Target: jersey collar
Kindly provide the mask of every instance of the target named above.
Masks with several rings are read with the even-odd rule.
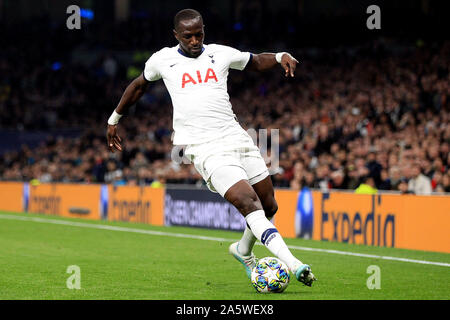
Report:
[[[178,44],[177,49],[178,53],[185,57],[193,59],[196,59],[191,57],[190,57],[185,54],[182,50]],[[203,45],[200,55],[197,57],[196,58],[200,57],[200,56],[205,50],[205,45]]]

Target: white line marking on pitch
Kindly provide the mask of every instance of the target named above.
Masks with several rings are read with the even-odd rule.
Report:
[[[215,241],[232,242],[238,241],[235,239],[224,238],[216,237],[203,236],[188,234],[174,233],[140,229],[114,226],[68,221],[63,220],[47,219],[35,217],[29,217],[0,214],[0,218],[3,219],[29,221],[42,223],[62,225],[79,227],[115,231],[138,233],[151,235],[155,235],[194,239]],[[386,260],[431,265],[450,267],[450,263],[437,262],[411,259],[397,257],[374,255],[327,249],[314,248],[289,245],[288,247],[291,249],[315,252],[319,252],[360,257]],[[257,243],[258,246],[263,244]]]

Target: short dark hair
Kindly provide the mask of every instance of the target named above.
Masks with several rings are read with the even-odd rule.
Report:
[[[202,20],[203,20],[201,14],[197,11],[193,9],[183,9],[176,14],[174,18],[174,29],[176,30],[178,26],[180,21],[184,20],[188,20],[198,18],[198,17]]]

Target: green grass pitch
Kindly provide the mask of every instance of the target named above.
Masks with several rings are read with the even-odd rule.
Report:
[[[293,249],[292,253],[305,263],[309,263],[318,279],[310,289],[292,278],[289,287],[282,294],[259,294],[252,287],[241,265],[228,254],[228,247],[232,240],[240,238],[240,233],[223,231],[176,227],[160,227],[120,222],[90,221],[32,214],[0,212],[0,299],[102,299],[221,300],[269,300],[377,299],[450,299],[450,266],[431,265],[375,258],[336,254],[330,252]],[[450,254],[395,249],[297,239],[285,239],[288,245],[430,261],[450,264]],[[81,289],[68,289],[65,282],[72,275],[66,272],[70,265],[79,265],[81,278]],[[367,289],[367,279],[372,275],[366,272],[371,264],[380,267],[380,289]],[[257,257],[271,256],[270,251],[258,244],[254,250]],[[39,221],[11,219],[11,216],[38,218]],[[124,232],[124,228],[131,228],[146,233]],[[217,239],[192,238],[192,236],[213,237]],[[102,225],[110,229],[99,229]],[[66,225],[74,222],[80,225]],[[111,227],[121,227],[111,231]],[[65,224],[57,224],[58,220]]]

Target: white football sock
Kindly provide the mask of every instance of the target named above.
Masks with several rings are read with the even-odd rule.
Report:
[[[251,230],[246,226],[242,237],[239,243],[237,248],[239,253],[245,256],[246,256],[250,255],[253,248],[255,241],[256,243],[256,238]]]
[[[251,230],[257,239],[258,239],[277,257],[281,260],[286,263],[291,271],[295,271],[300,264],[302,264],[301,261],[294,257],[288,248],[283,239],[273,224],[267,219],[263,210],[258,210],[248,214],[245,218]]]
[[[243,255],[246,256],[250,255],[257,239],[254,235],[250,228],[247,225],[241,238],[238,245],[238,252]],[[273,216],[267,219],[270,221],[273,217]]]

